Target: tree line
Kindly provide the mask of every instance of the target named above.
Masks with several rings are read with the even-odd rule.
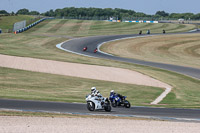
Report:
[[[21,9],[16,12],[17,13],[12,12],[10,13],[5,10],[0,10],[0,14],[8,16],[9,15],[19,15],[17,14],[24,15],[38,15],[42,14],[37,11],[28,11],[30,10],[23,8],[25,9]]]
[[[29,10],[24,8],[19,10],[15,13],[14,12],[10,13],[4,10],[0,10],[0,14],[14,14],[19,15],[17,14],[28,15],[42,15],[50,17],[64,17],[81,18],[85,18],[94,17],[98,18],[102,17],[103,19],[113,17],[120,20],[125,19],[129,19],[127,18],[133,19],[133,18],[137,19],[142,18],[151,18],[152,20],[165,19],[179,19],[181,18],[187,20],[200,20],[200,13],[195,14],[193,13],[168,13],[164,11],[157,11],[154,15],[150,15],[140,12],[135,12],[134,10],[130,10],[117,8],[114,9],[110,8],[103,8],[105,9],[99,8],[83,8],[67,7],[67,8],[52,10],[52,9],[43,13],[39,13],[38,11],[29,11]]]

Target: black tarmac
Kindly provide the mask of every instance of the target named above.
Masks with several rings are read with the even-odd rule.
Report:
[[[180,66],[176,65],[160,63],[147,61],[139,60],[135,59],[131,59],[114,56],[106,54],[100,52],[94,53],[94,49],[96,48],[103,43],[106,42],[118,39],[133,37],[145,36],[158,35],[163,35],[161,34],[142,35],[134,34],[131,35],[118,35],[102,36],[86,37],[77,39],[73,39],[64,43],[61,47],[67,50],[78,54],[90,56],[100,58],[108,59],[113,60],[130,63],[142,65],[147,66],[154,67],[171,71],[179,73],[185,75],[195,78],[200,79],[200,69],[189,67]],[[86,47],[86,45],[88,49],[87,51],[83,51],[83,48]],[[173,33],[176,34],[189,34],[187,33]],[[200,33],[200,31],[195,31],[197,32],[190,32],[193,33]],[[170,34],[166,34],[164,35],[168,35]]]
[[[148,118],[166,120],[191,121],[200,122],[200,109],[184,109],[162,108],[140,107],[132,107],[128,109],[122,107],[112,108],[111,112],[100,111],[96,111],[92,112],[88,111],[85,104],[78,103],[50,102],[34,101],[18,100],[0,99],[0,109],[3,110],[8,109],[24,111],[37,112],[61,113],[73,114],[92,115],[109,115],[127,117],[133,117]],[[94,53],[94,49],[96,48],[104,42],[130,37],[147,36],[150,35],[140,35],[135,34],[131,35],[118,35],[100,36],[88,37],[73,39],[63,44],[61,47],[69,51],[74,52],[78,54],[90,56],[100,58],[119,61],[142,65],[154,67],[171,71],[186,75],[195,78],[200,79],[200,69],[188,67],[153,62],[145,61],[134,59],[130,59],[118,57],[106,54],[100,52]],[[87,51],[81,51],[86,46],[88,47]],[[150,34],[153,35],[162,35],[160,34]],[[181,34],[187,34],[185,33],[178,33]],[[200,32],[196,31],[195,33]]]
[[[157,119],[164,120],[185,121],[191,121],[200,122],[200,110],[196,109],[183,109],[163,108],[141,107],[134,107],[128,108],[120,107],[112,108],[111,112],[105,112],[104,110],[98,111],[92,111],[92,112],[87,110],[86,104],[78,103],[74,103],[54,102],[50,102],[34,101],[20,100],[16,100],[0,99],[0,109],[10,109],[18,111],[33,112],[40,112],[57,113],[70,114],[91,115],[107,115],[111,116],[132,117],[144,118]]]

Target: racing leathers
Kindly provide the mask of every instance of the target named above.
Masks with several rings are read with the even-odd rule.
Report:
[[[97,100],[101,101],[101,104],[104,104],[105,99],[100,93],[98,90],[94,90],[96,91],[91,92],[91,96],[94,96]]]

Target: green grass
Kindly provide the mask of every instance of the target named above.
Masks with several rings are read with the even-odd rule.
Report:
[[[148,104],[153,101],[156,96],[162,93],[163,89],[154,87],[141,86],[137,85],[127,84],[111,82],[95,80],[80,78],[73,77],[48,74],[19,70],[4,68],[0,68],[0,86],[1,84],[0,93],[0,98],[22,99],[33,100],[52,101],[75,102],[80,102],[85,103],[85,96],[90,93],[90,88],[95,85],[104,97],[109,97],[110,90],[114,89],[118,92],[122,94],[127,95],[130,102],[136,105]],[[143,94],[146,94],[145,99],[143,98]]]
[[[28,29],[28,33],[36,34],[41,35],[41,34],[54,35],[62,35],[79,37],[80,36],[88,36],[103,35],[124,34],[138,34],[140,30],[143,30],[143,33],[146,33],[147,30],[150,29],[152,34],[153,33],[161,33],[164,28],[167,32],[183,32],[191,30],[196,28],[196,26],[195,25],[181,24],[165,24],[161,23],[157,24],[137,23],[127,23],[123,22],[119,23],[115,23],[103,21],[99,21],[79,20],[68,20],[56,19],[54,20],[47,20],[43,23],[41,23],[37,26],[34,27],[29,30]]]
[[[10,16],[0,17],[0,30],[1,28],[3,32],[7,32],[7,29],[12,29],[13,28],[13,24],[20,21],[33,19],[34,17],[33,16],[25,15],[20,15],[16,16]]]
[[[63,20],[59,22],[50,29],[49,28],[48,32],[55,32],[58,31],[61,27],[62,29],[62,26],[68,21],[65,20]]]
[[[145,29],[149,27],[154,27],[157,31],[161,25],[152,25],[129,23],[113,23],[98,21],[89,21],[69,20],[63,21],[58,31],[55,27],[55,33],[49,31],[53,27],[60,23],[61,20],[47,20],[28,31],[18,35],[10,34],[4,34],[0,35],[0,53],[10,55],[29,57],[68,62],[72,62],[97,65],[101,65],[128,69],[140,72],[160,80],[173,86],[173,90],[160,104],[154,106],[166,107],[200,108],[200,81],[192,78],[171,72],[154,68],[108,60],[92,58],[76,55],[57,49],[55,45],[68,39],[67,38],[42,36],[40,35],[55,35],[78,36],[84,36],[108,34],[130,33],[132,31],[130,27],[140,27],[145,26]],[[55,101],[78,102],[84,102],[84,96],[89,92],[88,89],[92,86],[97,86],[100,91],[107,97],[109,90],[114,89],[123,94],[128,96],[128,98],[132,103],[134,105],[150,106],[148,103],[155,99],[161,93],[162,89],[126,84],[121,84],[117,83],[77,78],[55,75],[29,72],[11,69],[0,68],[1,77],[0,78],[0,85],[5,88],[0,87],[0,93],[2,98],[8,98],[40,100]],[[191,27],[183,26],[182,28],[177,25],[170,25],[172,30],[174,26],[180,28],[175,31],[190,29]],[[102,25],[108,26],[105,30]],[[130,30],[125,32],[125,29],[130,29]],[[119,29],[117,25],[121,25]],[[112,29],[112,31],[108,31],[108,29]],[[124,32],[120,32],[123,28]],[[165,27],[168,25],[162,25]]]

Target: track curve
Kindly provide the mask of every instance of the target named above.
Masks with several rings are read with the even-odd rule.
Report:
[[[75,39],[62,43],[61,48],[61,49],[74,53],[87,56],[94,57],[107,59],[130,63],[137,64],[141,65],[154,67],[171,71],[186,75],[195,78],[200,79],[200,69],[189,67],[180,66],[176,65],[160,63],[147,61],[139,60],[135,59],[131,59],[114,56],[100,52],[95,53],[93,52],[95,48],[99,47],[102,43],[114,40],[126,38],[141,37],[156,35],[162,35],[160,34],[142,35],[143,36],[136,34],[132,34],[130,35],[117,35],[101,36],[87,37]],[[85,46],[89,47],[87,51],[82,51],[82,50]],[[185,34],[190,33],[188,32],[186,33],[170,33],[173,34]],[[190,32],[192,33],[200,33],[200,31],[193,31],[195,32]]]
[[[37,112],[61,113],[73,114],[94,115],[108,115],[119,116],[132,117],[149,118],[165,120],[170,120],[191,121],[200,122],[200,110],[196,109],[182,109],[164,108],[160,108],[138,107],[131,107],[130,109],[120,108],[112,108],[112,111],[109,113],[102,111],[89,112],[86,107],[86,104],[71,103],[53,102],[32,101],[22,100],[18,100],[0,99],[0,110],[7,110],[7,109],[24,111]],[[184,74],[195,78],[200,79],[200,69],[179,66],[145,61],[130,59],[123,58],[105,54],[98,52],[94,54],[93,51],[99,45],[104,42],[128,37],[138,37],[138,35],[122,35],[104,36],[88,37],[73,39],[62,44],[62,48],[68,51],[83,55],[91,56],[93,57],[110,59],[119,61],[126,62],[143,65],[155,67],[172,71]],[[89,49],[84,53],[82,50],[86,45]],[[160,35],[158,34],[151,34],[154,35]],[[146,36],[148,35],[143,35]]]

